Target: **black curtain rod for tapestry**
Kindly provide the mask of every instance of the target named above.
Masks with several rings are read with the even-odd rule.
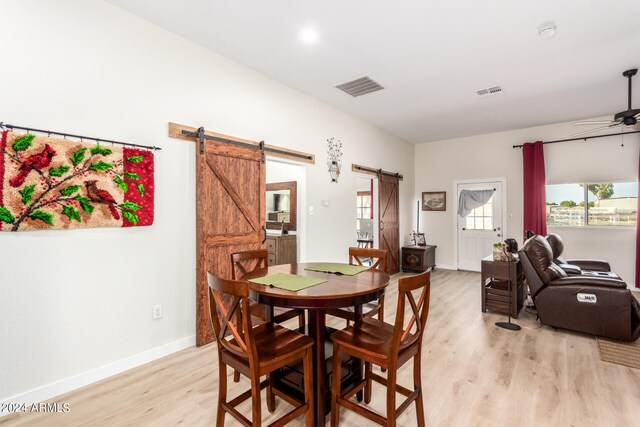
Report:
[[[142,148],[150,150],[161,150],[160,147],[140,145],[136,144],[121,142],[107,139],[84,136],[58,132],[46,130],[37,129],[30,127],[26,127],[8,124],[0,122],[0,128],[17,129],[24,130],[28,132],[34,132],[45,133],[49,135],[57,135],[65,137],[78,138],[81,140],[91,140],[95,141],[99,143],[101,142],[121,145],[125,146],[132,147]]]
[[[588,139],[593,139],[606,137],[624,135],[628,135],[640,132],[640,131],[632,131],[630,132],[623,132],[608,134],[591,136],[566,139],[550,141],[543,142],[543,144],[549,144],[565,142],[584,140],[585,141]],[[513,148],[521,148],[524,146],[521,144],[519,145],[513,145]]]
[[[200,128],[195,133],[187,130],[182,130],[181,134],[184,135],[200,139],[201,137],[200,152],[203,153],[204,151],[203,139],[212,140],[225,143],[251,148],[259,149],[265,152],[275,153],[290,156],[302,158],[308,160],[313,160],[312,156],[302,154],[264,146],[264,141],[262,141],[258,144],[251,143],[232,140],[205,134],[204,128]]]

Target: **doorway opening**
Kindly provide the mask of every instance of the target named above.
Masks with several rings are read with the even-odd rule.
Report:
[[[377,180],[367,176],[357,176],[356,181],[356,225],[355,242],[354,246],[364,248],[378,248],[378,227],[376,227],[378,214],[378,207],[377,188],[378,184]]]
[[[504,240],[505,230],[506,203],[505,190],[507,181],[503,178],[482,180],[462,181],[456,183],[456,200],[454,214],[456,218],[456,240],[457,265],[459,270],[476,271],[481,271],[481,260],[487,256],[492,254],[493,244]]]
[[[304,164],[296,163],[268,156],[266,160],[266,185],[268,190],[265,197],[266,205],[267,235],[281,235],[283,227],[289,235],[296,235],[295,256],[296,262],[304,262],[306,258],[306,175],[307,170]],[[295,226],[290,226],[289,221],[295,219]],[[271,227],[270,224],[278,224],[278,227]],[[291,194],[291,188],[295,189],[295,194]]]

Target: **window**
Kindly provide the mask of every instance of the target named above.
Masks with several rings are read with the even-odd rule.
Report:
[[[371,204],[371,192],[357,192],[357,219],[373,219],[373,214]]]
[[[638,187],[636,182],[620,182],[616,183],[579,183],[546,185],[547,209],[547,226],[628,226],[635,227],[637,223],[637,209]]]
[[[465,228],[468,230],[494,230],[493,221],[493,195],[487,203],[479,207],[472,210],[470,214],[466,218],[466,224]]]

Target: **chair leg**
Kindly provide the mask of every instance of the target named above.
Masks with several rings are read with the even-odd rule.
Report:
[[[397,372],[396,368],[392,368],[388,370],[387,381],[387,412],[386,416],[387,420],[387,427],[396,427],[396,390]]]
[[[251,377],[251,382],[252,390],[251,388],[252,402],[252,426],[257,427],[261,427],[261,398],[260,377],[258,376],[258,372],[254,371]]]
[[[225,402],[226,404],[227,394],[227,373],[226,366],[223,362],[219,362],[219,391],[217,411],[216,422],[217,427],[224,427],[225,411],[223,408],[222,403]]]
[[[384,322],[384,294],[383,296],[379,298],[379,305],[378,318],[381,323]],[[381,368],[381,372],[386,372],[386,370],[385,368]]]
[[[423,398],[421,376],[421,351],[417,351],[419,352],[414,356],[414,388],[418,390],[418,394],[415,401],[416,408],[416,412],[418,427],[425,427],[425,419],[423,402]]]
[[[314,401],[313,378],[313,367],[312,348],[308,348],[305,353],[303,361],[304,387],[305,403],[309,406],[305,415],[306,425],[308,427],[312,427],[315,421],[314,416]]]
[[[341,359],[340,346],[334,343],[333,360],[332,380],[331,389],[331,427],[338,427],[339,421],[340,409],[338,403],[338,398],[341,394],[340,386],[341,387],[340,369],[341,369],[340,363]]]
[[[240,378],[240,372],[236,370],[234,370],[233,381],[234,382],[236,383],[239,382]]]
[[[269,384],[268,384],[266,392],[267,406],[269,413],[274,413],[275,411],[275,396],[273,392],[271,381],[273,374],[269,374]]]
[[[372,387],[371,372],[372,367],[370,362],[365,362],[365,379],[364,400],[367,405],[371,402]]]
[[[305,316],[304,311],[301,311],[298,317],[299,328],[302,329],[305,327]]]

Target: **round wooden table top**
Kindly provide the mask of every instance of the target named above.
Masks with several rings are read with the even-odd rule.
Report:
[[[383,294],[390,281],[390,275],[379,270],[369,269],[352,276],[305,270],[306,267],[312,266],[318,263],[300,263],[273,266],[255,271],[243,277],[244,280],[280,273],[284,273],[324,279],[326,282],[294,292],[265,285],[249,282],[251,290],[251,297],[259,303],[282,307],[315,309],[344,307],[358,305],[377,299]]]

